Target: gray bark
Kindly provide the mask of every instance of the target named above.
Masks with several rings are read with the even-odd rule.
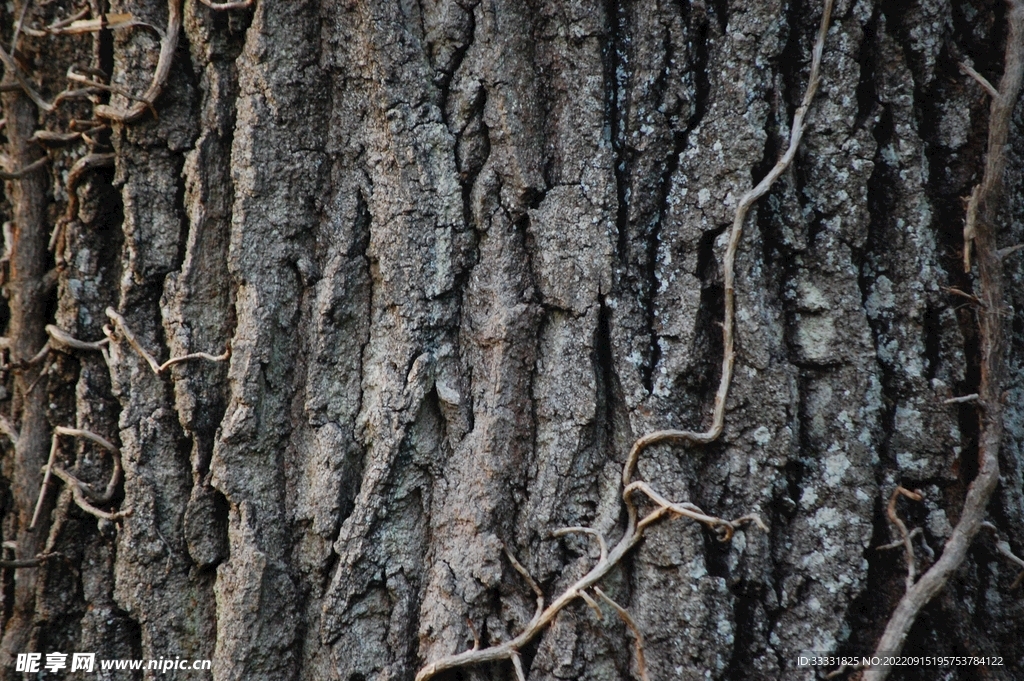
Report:
[[[721,253],[736,202],[770,167],[787,144],[791,115],[802,94],[821,9],[817,3],[743,0],[608,2],[258,0],[251,9],[220,11],[187,1],[177,54],[154,113],[98,134],[96,153],[114,152],[115,168],[90,171],[68,197],[67,172],[88,150],[83,141],[51,150],[47,170],[6,182],[8,359],[1,410],[21,433],[3,453],[3,535],[22,560],[49,546],[57,555],[38,566],[4,571],[0,678],[16,678],[11,655],[33,651],[96,652],[99,658],[212,658],[214,680],[407,680],[436,658],[515,637],[533,614],[534,594],[502,553],[507,546],[552,599],[594,565],[598,548],[586,535],[551,537],[561,526],[592,526],[614,542],[625,525],[620,469],[633,440],[657,428],[706,428],[721,365]],[[905,558],[885,509],[896,485],[923,491],[924,502],[899,501],[922,570],[940,553],[977,469],[977,406],[943,401],[978,388],[977,319],[967,298],[974,278],[961,270],[964,201],[984,169],[988,98],[957,66],[965,60],[994,83],[1002,71],[1005,8],[999,0],[838,1],[808,130],[794,166],[750,213],[737,262],[737,359],[722,438],[707,447],[655,446],[643,453],[638,474],[666,496],[728,519],[756,511],[770,531],[747,527],[727,543],[685,519],[659,524],[601,585],[638,623],[651,679],[815,679],[824,671],[796,666],[800,653],[869,655],[905,586]],[[895,668],[892,679],[1024,678],[1024,608],[1016,569],[983,531],[953,581],[921,614],[904,648],[907,654],[1001,656],[1001,668]],[[630,634],[608,608],[602,621],[577,601],[523,654],[528,679],[638,679]],[[39,528],[29,530],[53,426],[84,427],[120,444],[124,486],[107,510],[131,510],[127,519],[97,522],[55,481]],[[987,516],[1018,556],[1024,555],[1024,376],[1024,255],[1006,258],[1008,364],[1000,484]],[[147,90],[160,38],[138,28],[82,37],[23,37],[17,58],[51,99],[70,63],[99,64],[123,92]],[[59,349],[42,365],[21,367],[43,344],[48,323],[85,342],[102,339],[110,305],[157,361],[230,347],[230,361],[188,360],[157,374],[118,332],[108,353]],[[20,168],[41,155],[26,141],[34,128],[62,131],[91,110],[81,101],[43,115],[5,74],[6,155]],[[1024,241],[1024,140],[1019,110],[1012,126],[1000,247]],[[59,461],[99,488],[111,476],[109,452],[64,438]],[[114,0],[108,9],[163,27],[169,14],[164,0]],[[74,13],[71,2],[31,6],[25,25],[41,26]],[[443,678],[515,679],[509,662],[452,672]],[[7,45],[22,4],[0,8],[1,38]],[[44,248],[57,222],[64,225],[55,253]],[[56,266],[56,289],[45,289],[45,273]]]

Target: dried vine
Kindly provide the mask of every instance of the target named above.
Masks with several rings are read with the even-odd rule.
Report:
[[[163,90],[177,48],[182,20],[182,0],[169,0],[167,25],[162,34],[158,62],[150,84],[145,93],[128,109],[124,109],[109,105],[97,105],[93,111],[98,118],[110,119],[123,123],[133,122],[139,119],[148,111],[152,111],[155,102]]]
[[[767,175],[741,198],[736,207],[728,244],[723,259],[724,287],[723,355],[721,375],[715,398],[712,422],[707,431],[659,430],[638,438],[629,452],[622,473],[623,501],[627,511],[627,525],[619,541],[609,550],[603,537],[593,528],[573,527],[555,531],[556,536],[572,532],[586,533],[596,538],[601,550],[600,558],[592,569],[570,586],[546,607],[544,593],[522,565],[506,550],[510,562],[529,584],[536,595],[537,607],[533,617],[521,633],[508,641],[482,649],[478,647],[431,662],[419,670],[415,681],[425,681],[446,670],[504,660],[511,661],[519,681],[526,681],[519,652],[554,620],[560,611],[578,598],[597,611],[597,604],[589,594],[589,589],[612,607],[635,636],[637,667],[642,680],[647,681],[641,632],[626,610],[610,599],[597,585],[641,540],[646,529],[661,520],[685,517],[703,523],[717,533],[720,541],[728,541],[738,528],[752,523],[767,531],[760,518],[752,514],[730,521],[707,514],[693,504],[672,502],[658,493],[646,482],[633,480],[640,454],[647,447],[659,443],[698,445],[711,443],[721,435],[724,427],[725,406],[735,364],[734,339],[735,315],[735,260],[746,217],[753,204],[766,193],[791,164],[799,147],[806,126],[805,118],[820,82],[820,65],[834,0],[825,0],[819,30],[814,44],[809,78],[803,98],[794,115],[787,149]],[[654,510],[641,518],[633,498],[639,492],[655,505]]]
[[[1024,580],[1024,560],[1013,553],[1012,548],[1008,542],[1002,537],[998,529],[991,523],[987,522],[983,522],[981,526],[994,534],[996,549],[998,553],[1021,569],[1009,588],[1013,590],[1019,587]]]
[[[968,252],[973,241],[978,273],[976,291],[979,328],[981,375],[975,403],[979,409],[978,474],[969,486],[959,521],[954,528],[939,559],[908,589],[893,612],[877,645],[875,655],[879,657],[898,655],[920,610],[943,589],[951,576],[962,564],[972,541],[982,526],[988,503],[999,481],[999,454],[1003,433],[1002,380],[1006,373],[1006,345],[1003,328],[1006,316],[1003,289],[1003,257],[996,244],[998,203],[1007,159],[1007,142],[1013,110],[1018,100],[1024,75],[1024,0],[1009,0],[1008,27],[1003,77],[991,101],[986,162],[982,181],[971,193],[966,212],[964,263],[970,264]],[[892,669],[886,665],[878,665],[864,670],[862,681],[883,681]]]
[[[901,486],[897,486],[890,498],[886,511],[889,520],[899,531],[901,538],[888,544],[878,547],[878,550],[887,550],[900,547],[904,549],[907,567],[906,588],[910,589],[916,580],[917,570],[916,559],[912,542],[913,537],[923,534],[921,528],[916,528],[912,531],[908,531],[906,525],[899,517],[896,512],[896,504],[899,497],[903,496],[914,501],[922,501],[925,495],[919,490],[909,490]]]
[[[198,359],[216,362],[226,361],[230,356],[230,346],[221,354],[216,356],[203,352],[190,353],[183,356],[174,357],[161,364],[148,352],[144,349],[128,326],[122,315],[108,307],[106,313],[116,327],[117,331],[149,366],[156,375],[160,375],[174,365],[188,361]],[[114,330],[107,326],[104,330],[109,340],[118,340],[117,336]]]
[[[56,476],[70,488],[75,502],[83,510],[99,518],[110,521],[131,515],[131,511],[126,509],[116,512],[110,512],[99,509],[93,504],[107,504],[113,499],[123,478],[120,449],[108,440],[88,430],[58,426],[54,430],[49,458],[47,463],[37,503],[29,529],[35,527],[42,509],[47,489],[52,476]],[[86,439],[109,451],[112,458],[112,472],[104,491],[98,491],[63,468],[56,462],[59,451],[59,436],[68,436]]]

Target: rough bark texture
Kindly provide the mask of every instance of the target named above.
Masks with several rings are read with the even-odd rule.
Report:
[[[68,169],[89,150],[81,141],[50,151],[49,166],[5,185],[7,369],[0,409],[21,433],[3,455],[3,538],[21,559],[50,547],[59,557],[4,573],[0,678],[14,678],[13,653],[95,651],[102,658],[212,658],[214,680],[407,680],[432,659],[515,636],[533,614],[533,593],[503,555],[504,544],[553,597],[594,564],[597,548],[585,535],[551,538],[560,526],[589,525],[615,540],[625,523],[619,474],[632,441],[655,428],[706,426],[721,363],[721,252],[736,200],[776,162],[804,85],[821,7],[807,0],[608,0],[257,1],[250,9],[219,11],[187,1],[177,55],[155,113],[100,134],[93,153],[114,152],[115,168],[91,171],[67,194]],[[877,550],[898,537],[885,508],[896,484],[925,493],[924,502],[899,501],[922,570],[939,554],[977,469],[977,407],[943,401],[978,388],[977,320],[968,298],[973,276],[962,272],[963,200],[982,176],[989,106],[983,89],[957,68],[965,60],[994,83],[1002,73],[1005,5],[999,0],[843,0],[837,4],[804,146],[793,167],[752,211],[737,261],[737,361],[722,438],[703,449],[661,445],[644,452],[638,473],[669,497],[726,518],[759,512],[770,532],[748,528],[726,544],[694,522],[661,523],[601,585],[638,623],[651,679],[815,679],[817,671],[796,665],[800,653],[869,655],[905,585],[903,549]],[[1001,668],[896,668],[890,679],[1024,679],[1024,607],[1016,571],[984,531],[947,588],[919,616],[905,653],[1002,656]],[[118,523],[95,522],[54,482],[39,527],[28,530],[53,426],[84,427],[120,444],[126,480],[112,507],[133,512]],[[1024,555],[1024,316],[1024,254],[1005,259],[1007,363],[1001,481],[987,516],[1018,555]],[[529,679],[636,679],[630,634],[609,610],[603,622],[581,603],[565,610],[523,658]],[[122,91],[145,92],[159,51],[159,37],[141,28],[81,37],[23,37],[16,58],[51,99],[71,63],[100,65]],[[14,171],[43,155],[28,140],[36,129],[63,130],[90,111],[81,101],[42,115],[4,74],[5,153]],[[229,362],[186,361],[159,374],[116,332],[108,354],[62,349],[37,366],[22,366],[46,341],[45,323],[86,341],[101,340],[111,305],[156,360],[231,347]],[[1019,108],[1012,127],[999,247],[1024,242],[1024,132]],[[101,448],[64,439],[59,461],[89,483],[106,484],[111,458]],[[159,27],[168,21],[164,0],[115,0],[93,11],[125,12]],[[71,1],[30,7],[25,25],[38,27],[74,13]],[[511,664],[452,671],[445,679],[515,679]],[[0,38],[7,45],[23,4],[0,7]],[[53,254],[44,248],[56,223],[64,224]]]

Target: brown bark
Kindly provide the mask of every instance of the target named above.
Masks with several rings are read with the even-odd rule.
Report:
[[[434,677],[516,679],[515,659],[528,679],[639,679],[633,640],[640,638],[650,679],[814,679],[820,670],[796,666],[800,654],[870,655],[907,585],[907,540],[921,575],[937,562],[979,471],[979,413],[1002,424],[999,483],[983,514],[1017,556],[1024,555],[1024,327],[1012,312],[1024,305],[1024,258],[1017,252],[981,268],[1002,267],[1003,291],[991,294],[963,269],[964,198],[984,176],[989,120],[988,93],[958,67],[962,60],[994,84],[1002,75],[1007,11],[1001,0],[838,1],[800,153],[746,219],[731,283],[722,265],[737,204],[787,149],[822,9],[818,2],[514,2],[507,0],[204,2],[124,0],[89,7],[173,30],[170,37],[139,27],[76,36],[23,33],[13,57],[45,99],[53,101],[72,62],[109,72],[112,87],[41,113],[6,72],[3,99],[8,173],[42,157],[33,132],[48,130],[49,165],[6,184],[2,218],[11,222],[6,321],[10,350],[1,410],[19,436],[3,455],[3,539],[19,543],[0,559],[4,612],[0,678],[16,678],[9,656],[21,652],[97,652],[99,658],[212,658],[213,671],[182,678],[409,680],[433,661],[515,639],[535,614],[535,595],[503,550],[515,555],[551,603],[597,564],[600,550],[592,535],[551,533],[563,527],[592,527],[612,543],[628,526],[621,471],[636,438],[668,428],[718,436],[651,443],[635,472],[663,497],[724,519],[758,513],[769,531],[747,525],[728,540],[685,518],[653,525],[596,584],[609,600],[571,602],[516,654]],[[905,654],[1002,656],[1002,667],[894,668],[890,679],[1015,678],[1024,675],[1018,571],[992,533],[978,534],[943,590],[912,619]],[[112,524],[79,509],[64,482],[53,480],[41,529],[27,532],[54,427],[86,429],[118,445],[125,481],[103,510],[132,513]],[[1009,124],[1003,194],[984,205],[989,253],[1024,241],[1020,104]],[[111,479],[111,453],[82,438],[62,443],[59,465],[99,490]],[[78,11],[65,1],[30,5],[24,26],[35,30]],[[20,368],[46,342],[45,324],[98,348],[55,344],[41,365]],[[726,351],[736,358],[720,430],[714,408]],[[983,350],[992,333],[1004,333],[1005,362],[995,383]],[[723,307],[734,292],[734,348],[722,347]],[[22,5],[0,8],[0,38],[6,48]],[[68,173],[85,154],[113,154],[114,169],[87,163]],[[158,365],[197,352],[228,361],[194,358],[155,372],[140,348]],[[102,116],[86,138],[66,135],[94,114]],[[973,296],[986,297],[985,325],[980,335]],[[898,485],[924,497],[899,496],[889,518],[886,506]],[[35,567],[17,566],[44,550],[55,552]],[[956,398],[985,389],[985,406]],[[56,292],[43,286],[56,266]]]
[[[45,343],[45,308],[49,290],[44,280],[47,269],[46,247],[48,239],[46,212],[49,178],[42,168],[7,182],[5,189],[10,205],[10,236],[7,278],[5,289],[9,318],[7,332],[10,362],[15,368],[9,400],[12,420],[18,424],[16,441],[10,449],[6,467],[11,473],[8,485],[11,502],[4,524],[4,536],[16,542],[18,558],[31,558],[42,552],[46,539],[46,524],[29,529],[42,477],[40,470],[49,452],[49,427],[46,416],[46,394],[29,390],[39,378],[40,367],[27,365]],[[11,605],[5,614],[4,634],[0,648],[0,664],[8,667],[14,653],[26,649],[35,642],[35,596],[39,581],[38,569],[22,569],[14,588],[4,600]],[[4,109],[7,162],[14,173],[35,163],[43,154],[28,141],[35,129],[37,118],[35,105],[16,89],[10,89],[0,97]],[[5,73],[3,83],[11,87],[16,82],[12,75]]]

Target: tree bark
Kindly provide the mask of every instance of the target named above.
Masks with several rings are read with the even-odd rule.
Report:
[[[593,536],[551,534],[562,527],[593,527],[612,547],[627,526],[621,469],[636,438],[660,429],[706,430],[720,377],[724,291],[722,261],[736,204],[784,152],[803,92],[823,6],[817,2],[753,1],[296,0],[227,8],[177,0],[91,0],[89,16],[124,14],[162,29],[181,11],[181,31],[162,36],[143,25],[85,34],[38,33],[79,10],[61,0],[29,5],[13,59],[47,102],[64,89],[69,65],[111,85],[45,112],[27,97],[9,66],[3,75],[6,173],[49,155],[48,166],[4,184],[6,356],[0,410],[13,428],[2,461],[3,603],[0,678],[12,678],[18,652],[95,652],[100,659],[212,659],[212,671],[179,672],[184,679],[406,681],[437,659],[516,638],[534,615],[535,596],[506,548],[552,602],[600,559]],[[597,585],[633,618],[650,679],[816,679],[839,666],[799,666],[800,655],[871,655],[907,584],[906,546],[886,507],[898,485],[924,497],[899,496],[893,511],[908,530],[918,575],[938,560],[978,470],[980,405],[966,398],[982,381],[976,270],[963,272],[965,202],[986,167],[990,95],[958,65],[962,61],[995,84],[1003,73],[1007,9],[1001,0],[839,0],[825,44],[820,85],[795,162],[748,215],[735,266],[735,364],[721,437],[706,446],[657,444],[642,451],[636,475],[668,498],[725,519],[757,513],[768,531],[747,523],[729,540],[686,518],[656,524]],[[910,628],[903,655],[1000,657],[1002,665],[894,667],[889,679],[1024,678],[1020,571],[998,544],[1024,557],[1024,322],[1024,254],[1004,256],[1000,319],[1005,340],[999,483],[965,561]],[[604,602],[602,619],[577,599],[520,653],[527,679],[640,679],[632,627]],[[93,517],[56,476],[46,486],[40,521],[30,528],[55,427],[86,429],[118,445],[124,481],[103,511],[129,514],[113,521]],[[985,209],[999,250],[1024,241],[1024,137],[1019,103],[1010,124],[1003,192]],[[84,438],[59,437],[55,464],[100,491],[111,477],[114,453]],[[439,673],[438,679],[516,679],[511,660]],[[0,7],[0,38],[6,50],[24,4]],[[97,347],[61,345],[45,325]],[[173,62],[161,82],[159,54],[171,45]],[[154,670],[98,678],[157,679]],[[32,141],[88,128],[84,138]],[[116,116],[143,101],[137,121]]]

